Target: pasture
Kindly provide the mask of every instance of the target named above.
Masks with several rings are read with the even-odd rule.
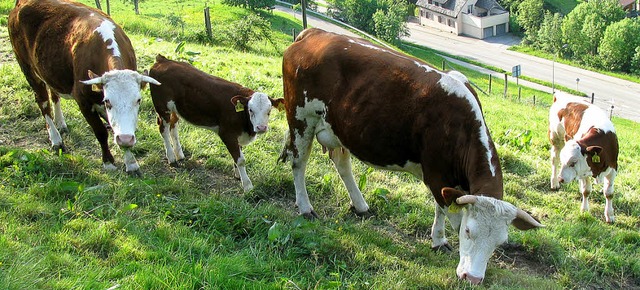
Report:
[[[14,1],[0,0],[0,285],[1,289],[110,289],[363,289],[563,289],[640,288],[640,124],[613,117],[620,143],[619,171],[615,192],[616,224],[605,224],[603,216],[604,197],[598,192],[592,193],[590,213],[580,213],[580,195],[575,181],[556,192],[549,191],[549,144],[546,136],[549,95],[523,87],[523,101],[516,101],[517,89],[511,84],[508,98],[503,97],[499,79],[490,95],[479,94],[488,126],[498,148],[505,178],[505,199],[539,218],[547,228],[524,232],[511,228],[508,243],[497,249],[488,265],[485,281],[478,287],[458,280],[454,272],[458,261],[456,234],[447,225],[448,236],[456,251],[448,255],[431,251],[428,238],[434,214],[433,198],[422,182],[407,174],[375,170],[354,159],[354,174],[376,216],[362,219],[350,212],[347,192],[328,158],[316,142],[307,171],[308,191],[320,220],[307,221],[297,215],[290,165],[277,162],[287,124],[283,112],[273,112],[269,131],[243,150],[255,189],[245,194],[232,173],[233,162],[220,138],[208,130],[181,123],[180,137],[189,159],[176,169],[167,164],[148,89],[143,92],[135,152],[144,177],[130,178],[124,171],[122,151],[112,146],[119,172],[103,172],[97,142],[73,101],[61,101],[71,133],[63,138],[71,154],[50,153],[44,122],[28,86],[12,54],[5,21]],[[205,1],[170,1],[148,0],[141,3],[141,16],[120,1],[111,1],[113,18],[127,31],[136,49],[139,70],[150,68],[158,52],[172,59],[190,59],[196,67],[215,75],[264,92],[273,97],[282,97],[281,53],[291,42],[290,29],[300,30],[300,25],[291,15],[263,13],[272,26],[272,42],[254,42],[246,52],[232,48],[223,36],[231,24],[251,12],[209,1],[216,35],[213,42],[202,42],[202,11]],[[404,50],[439,67],[442,59],[425,50],[407,46]],[[459,69],[486,91],[487,77],[476,72]],[[536,106],[527,100],[536,95]]]

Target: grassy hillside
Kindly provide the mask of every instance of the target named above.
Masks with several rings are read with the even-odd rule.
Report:
[[[580,196],[575,182],[554,193],[548,190],[549,165],[546,117],[550,96],[524,87],[519,102],[515,85],[510,83],[509,97],[502,97],[502,80],[493,78],[493,94],[480,96],[487,122],[498,148],[505,176],[505,199],[541,218],[547,228],[530,232],[510,231],[509,243],[499,248],[490,261],[484,284],[475,288],[455,277],[458,255],[431,252],[428,238],[433,217],[433,198],[422,182],[407,174],[373,170],[356,160],[353,169],[376,216],[364,220],[349,212],[348,196],[329,160],[316,144],[308,169],[307,180],[310,198],[321,219],[309,223],[297,215],[290,165],[276,162],[286,125],[283,112],[272,113],[270,131],[244,149],[249,174],[256,188],[246,195],[232,174],[233,162],[219,138],[210,131],[183,123],[179,133],[190,158],[176,169],[167,165],[148,90],[142,103],[135,152],[145,177],[132,179],[123,172],[103,172],[97,143],[73,101],[62,101],[71,133],[64,138],[72,153],[61,155],[51,154],[43,119],[33,101],[33,96],[10,52],[5,18],[14,1],[0,1],[0,261],[0,289],[104,289],[117,286],[121,289],[313,289],[483,289],[640,288],[640,188],[640,140],[638,123],[614,118],[622,149],[614,205],[617,221],[613,226],[603,222],[603,195],[593,192],[591,213],[579,213]],[[291,41],[290,30],[301,26],[288,14],[263,14],[272,23],[274,43],[257,42],[246,52],[235,50],[222,38],[205,44],[200,37],[204,1],[170,1],[144,0],[140,16],[133,15],[132,7],[112,0],[114,19],[126,28],[135,46],[140,69],[150,67],[157,52],[172,58],[193,58],[194,65],[212,74],[258,89],[276,97],[282,97],[281,53]],[[218,33],[249,11],[209,3]],[[407,51],[438,66],[442,60],[427,50],[406,47]],[[487,75],[459,69],[483,90],[489,89]],[[184,30],[165,21],[169,12],[185,21]],[[116,161],[123,168],[121,150],[113,149]],[[174,52],[180,41],[189,40],[183,51]],[[449,231],[450,240],[457,248],[457,236]]]

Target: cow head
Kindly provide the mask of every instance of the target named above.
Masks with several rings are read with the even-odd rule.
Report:
[[[560,183],[568,183],[576,179],[585,178],[593,175],[593,171],[590,164],[595,166],[601,163],[600,156],[602,152],[603,148],[599,146],[586,146],[575,140],[569,140],[562,149],[560,153],[561,168],[559,180]],[[591,159],[591,164],[586,160]]]
[[[450,208],[462,208],[462,219],[459,232],[459,247],[460,259],[457,269],[458,277],[469,281],[473,284],[479,284],[483,280],[488,262],[496,247],[507,241],[509,224],[513,224],[517,229],[526,230],[544,226],[524,211],[505,201],[483,196],[467,195],[463,192],[452,188],[443,188],[442,193]]]
[[[101,77],[89,70],[88,73],[90,79],[86,81],[80,81],[84,84],[93,86],[94,91],[102,91],[104,96],[103,101],[108,121],[113,131],[114,135],[115,143],[122,147],[128,148],[134,146],[136,141],[135,134],[141,97],[140,89],[147,83],[151,83],[157,85],[161,83],[150,77],[131,70],[114,70],[104,73]]]
[[[240,96],[241,95],[235,96],[230,100],[235,107],[237,112],[247,110],[249,115],[250,120],[253,126],[253,129],[256,133],[261,134],[266,132],[268,128],[268,123],[271,110],[274,107],[281,109],[283,108],[284,102],[282,98],[276,100],[269,98],[266,94],[257,92],[248,97]]]

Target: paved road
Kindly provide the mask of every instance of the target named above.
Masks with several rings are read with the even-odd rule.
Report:
[[[607,111],[611,111],[611,106],[614,105],[613,115],[640,122],[640,84],[619,79],[558,63],[548,60],[524,54],[507,50],[512,45],[519,43],[519,39],[509,36],[494,37],[486,40],[480,40],[439,31],[421,26],[409,21],[408,26],[412,35],[404,40],[466,58],[474,60],[509,71],[516,65],[521,65],[522,75],[550,82],[571,88],[575,88],[589,96],[595,92],[595,104]],[[354,36],[358,36],[350,31],[317,18],[309,13],[307,19],[309,26],[316,27],[342,34]],[[520,80],[520,84],[551,93],[551,88]],[[292,14],[297,18],[301,19],[300,13],[291,10],[277,5],[277,10]],[[577,78],[581,79],[576,83]],[[474,66],[466,64],[470,67]]]

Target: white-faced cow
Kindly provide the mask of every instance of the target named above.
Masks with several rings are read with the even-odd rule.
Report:
[[[319,29],[309,29],[302,32],[284,54],[283,65],[284,95],[289,129],[281,159],[291,158],[297,205],[301,213],[309,218],[317,216],[310,203],[305,184],[305,170],[314,137],[326,148],[349,193],[352,205],[357,213],[367,213],[369,208],[354,179],[350,163],[351,154],[370,165],[385,169],[406,171],[423,180],[435,197],[436,212],[431,235],[433,248],[449,248],[444,229],[446,215],[460,237],[460,260],[457,270],[458,276],[475,284],[482,282],[488,261],[495,248],[507,239],[508,225],[512,223],[522,230],[542,226],[527,213],[502,200],[503,192],[502,174],[497,153],[484,120],[479,101],[464,75],[458,72],[440,72],[418,60],[375,45],[367,41],[326,32]],[[465,210],[454,212],[447,209],[454,203]]]
[[[560,93],[556,93],[553,104],[550,109],[549,118],[549,136],[551,144],[551,156],[552,170],[550,182],[553,190],[559,189],[561,183],[569,183],[575,179],[579,181],[580,190],[582,194],[582,200],[581,211],[589,211],[588,197],[592,190],[591,177],[595,178],[596,183],[603,183],[603,191],[606,201],[604,212],[606,222],[610,223],[614,222],[614,212],[612,202],[614,187],[614,180],[617,174],[618,141],[614,127],[612,123],[601,109],[584,101],[580,98]]]
[[[240,85],[208,74],[197,69],[188,63],[170,60],[159,54],[148,75],[164,84],[160,86],[150,85],[150,91],[158,117],[159,130],[164,140],[167,159],[172,164],[185,157],[178,137],[177,121],[181,118],[195,125],[213,130],[218,134],[232,156],[235,163],[235,171],[239,176],[245,191],[251,190],[253,186],[246,172],[245,159],[241,150],[241,146],[245,146],[254,140],[257,134],[261,134],[267,132],[269,116],[272,108],[282,106],[283,99],[272,100],[266,94],[254,91]]]
[[[19,0],[9,16],[8,23],[10,39],[18,62],[29,84],[35,92],[37,103],[44,117],[53,149],[67,151],[60,134],[68,131],[60,106],[60,97],[75,99],[82,114],[92,129],[101,146],[103,167],[110,170],[116,169],[108,144],[108,126],[112,128],[116,144],[125,150],[124,158],[127,172],[133,174],[140,174],[138,164],[130,149],[136,142],[135,133],[141,96],[140,90],[148,82],[160,85],[157,81],[136,72],[136,58],[130,41],[119,26],[105,14],[98,10],[75,2],[60,0]],[[107,121],[108,125],[104,124],[101,117]]]

